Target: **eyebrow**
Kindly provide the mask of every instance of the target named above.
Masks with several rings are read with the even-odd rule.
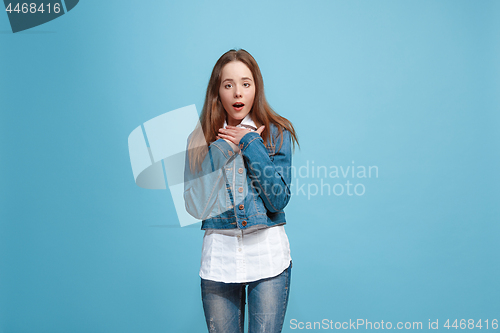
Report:
[[[224,80],[221,82],[232,81],[234,82],[234,79],[230,78],[228,78]],[[253,81],[251,78],[247,77],[242,77],[241,80],[248,80]]]

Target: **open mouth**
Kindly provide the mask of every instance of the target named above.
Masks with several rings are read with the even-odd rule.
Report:
[[[232,105],[234,110],[239,112],[240,111],[243,109],[244,105],[244,103],[238,102],[237,102]]]

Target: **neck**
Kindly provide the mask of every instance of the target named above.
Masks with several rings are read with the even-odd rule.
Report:
[[[242,120],[239,120],[233,119],[228,116],[226,120],[227,124],[230,126],[236,126],[241,123]]]

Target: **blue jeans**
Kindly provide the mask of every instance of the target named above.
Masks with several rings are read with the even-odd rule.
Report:
[[[245,312],[246,286],[248,286],[248,305],[249,321],[248,333],[266,332],[273,333],[277,333],[281,332],[287,306],[290,286],[291,270],[292,265],[290,262],[290,266],[277,276],[246,283],[229,283],[217,282],[209,280],[201,279],[201,286],[203,306],[208,329],[212,333],[244,333],[244,318]]]

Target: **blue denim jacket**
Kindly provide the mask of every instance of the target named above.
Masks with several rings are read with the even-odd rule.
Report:
[[[291,136],[289,131],[283,129],[283,141],[277,127],[271,123],[271,140],[266,147],[259,133],[250,132],[243,136],[239,144],[240,152],[236,153],[228,143],[222,139],[217,140],[209,145],[207,154],[202,164],[201,171],[192,173],[189,167],[189,156],[186,152],[184,192],[184,198],[187,211],[196,218],[202,220],[202,229],[231,229],[236,228],[245,229],[255,225],[275,226],[286,223],[284,209],[290,199],[291,167]]]

